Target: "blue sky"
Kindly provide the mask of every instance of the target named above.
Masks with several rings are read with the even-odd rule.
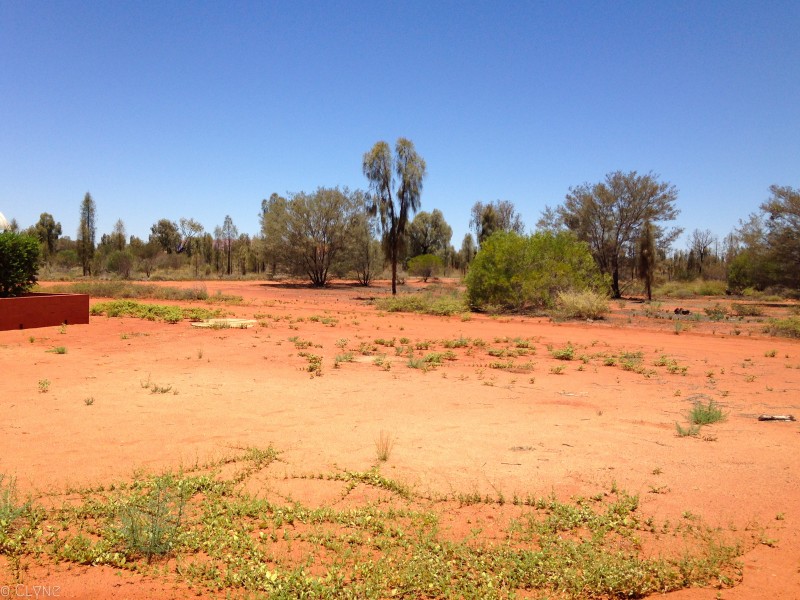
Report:
[[[63,224],[64,234],[75,237],[81,199],[90,190],[97,204],[98,236],[109,231],[122,218],[128,233],[144,237],[159,218],[195,217],[211,232],[229,213],[240,232],[257,233],[260,202],[272,193],[311,191],[320,186],[367,187],[361,169],[362,154],[378,141],[409,137],[428,164],[421,209],[441,208],[454,231],[452,243],[459,248],[474,201],[511,200],[531,229],[545,205],[559,205],[571,186],[598,181],[613,170],[653,172],[679,189],[680,227],[710,229],[722,237],[767,198],[769,184],[800,186],[800,2],[439,2],[314,2],[0,1],[0,211],[26,228],[47,211]]]

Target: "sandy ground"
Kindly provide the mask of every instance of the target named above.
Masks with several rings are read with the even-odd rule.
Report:
[[[276,475],[325,472],[341,468],[364,470],[375,464],[375,439],[383,430],[396,440],[384,472],[420,491],[533,495],[593,494],[613,484],[641,497],[641,510],[660,519],[678,520],[688,511],[712,525],[740,533],[746,548],[743,583],[727,590],[693,589],[670,595],[676,598],[800,598],[800,428],[797,423],[758,422],[758,414],[794,414],[800,419],[800,342],[765,336],[758,319],[710,324],[684,317],[677,332],[672,309],[681,305],[697,313],[717,300],[665,301],[657,318],[644,318],[641,303],[613,303],[614,315],[602,323],[552,323],[548,319],[475,315],[468,319],[379,312],[363,298],[387,294],[385,281],[370,289],[339,284],[324,290],[256,282],[205,282],[209,292],[243,295],[243,306],[220,305],[234,317],[257,319],[261,324],[250,329],[198,329],[186,322],[171,325],[128,318],[92,317],[90,325],[0,332],[0,412],[0,472],[16,476],[21,489],[34,492],[106,482],[130,476],[136,469],[156,470],[220,456],[236,447],[273,445],[282,452]],[[536,354],[516,360],[533,362],[525,369],[495,369],[486,350],[454,349],[458,359],[428,372],[410,368],[392,347],[381,346],[369,357],[357,349],[378,339],[442,340],[461,336],[485,340],[488,348],[503,347],[502,338],[530,338]],[[60,597],[191,597],[195,593],[110,569],[61,566],[33,569],[24,584],[58,586]],[[677,437],[676,430],[697,398],[716,400],[728,414],[727,421],[707,427],[696,437]],[[603,364],[603,357],[641,351],[648,376]],[[310,377],[292,336],[320,345],[306,350],[323,356],[322,377]],[[547,350],[570,344],[590,361],[556,361]],[[652,364],[665,354],[687,372],[672,374]],[[356,360],[333,368],[343,338]],[[375,356],[385,352],[391,370],[374,365]],[[168,394],[152,394],[146,383],[172,388]],[[299,487],[292,492],[297,500],[315,501]],[[58,345],[68,349],[65,355],[47,352]],[[47,393],[40,392],[40,380],[50,381]]]

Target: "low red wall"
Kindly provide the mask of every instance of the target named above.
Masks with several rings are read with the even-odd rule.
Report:
[[[31,328],[89,323],[89,295],[81,294],[59,294],[32,293],[12,298],[0,298],[0,330],[25,329]]]

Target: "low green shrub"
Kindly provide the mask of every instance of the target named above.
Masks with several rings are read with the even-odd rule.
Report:
[[[726,415],[714,400],[710,400],[707,404],[697,401],[689,414],[689,420],[692,425],[701,426],[723,421],[726,419]]]
[[[728,316],[729,312],[727,308],[720,303],[717,303],[713,306],[704,308],[704,311],[711,321],[722,321]]]
[[[134,317],[154,321],[165,321],[169,323],[176,323],[185,319],[196,321],[219,317],[222,311],[205,309],[196,307],[188,308],[176,306],[140,303],[130,300],[115,300],[109,302],[97,303],[91,307],[90,314],[96,316],[105,314],[109,317]]]
[[[479,310],[521,311],[553,308],[558,292],[570,290],[581,291],[587,290],[606,291],[607,284],[590,253],[588,246],[568,233],[539,232],[529,236],[523,236],[513,233],[497,232],[483,242],[480,250],[471,264],[466,278],[467,294],[470,306]]]
[[[796,316],[792,316],[784,319],[772,319],[764,330],[771,335],[776,336],[794,338],[800,338],[800,317]]]
[[[566,347],[558,349],[551,350],[551,355],[555,358],[559,360],[563,360],[568,361],[573,360],[574,356],[574,349],[569,343]]]
[[[738,316],[744,317],[747,316],[763,316],[763,309],[759,305],[753,304],[736,303],[732,303],[731,307],[734,313]]]

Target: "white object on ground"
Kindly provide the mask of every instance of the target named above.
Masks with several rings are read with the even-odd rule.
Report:
[[[223,318],[219,318],[217,319],[210,319],[199,322],[192,322],[190,326],[204,328],[237,328],[242,329],[249,328],[255,325],[258,321],[249,319]]]

